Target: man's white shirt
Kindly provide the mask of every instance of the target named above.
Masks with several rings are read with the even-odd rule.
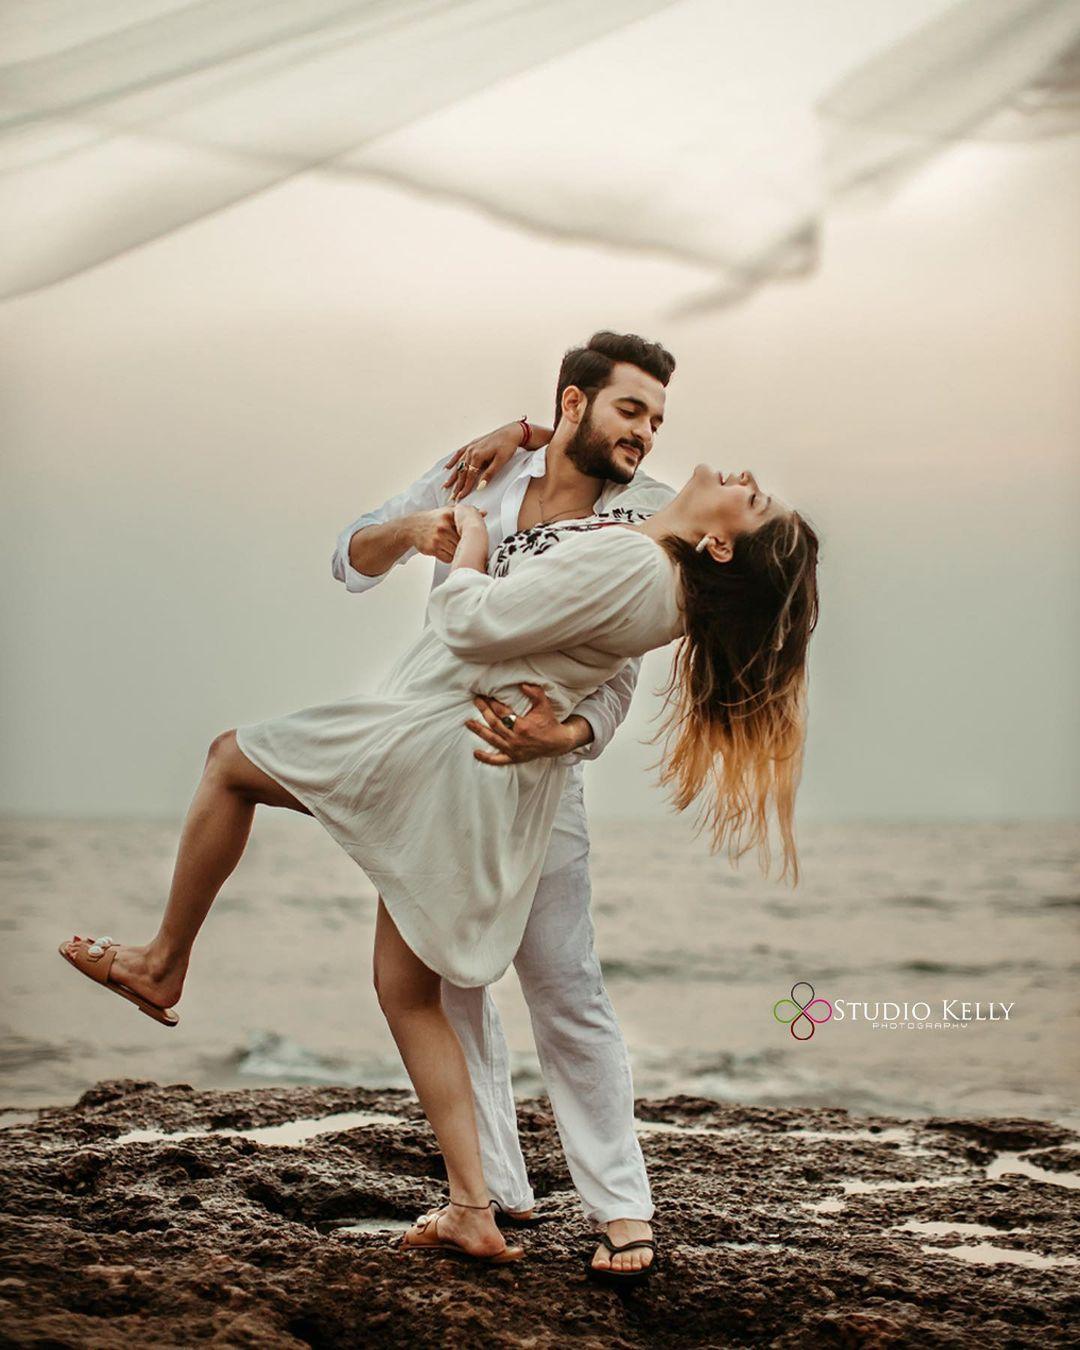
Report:
[[[448,474],[449,452],[411,486],[353,521],[339,534],[332,560],[333,575],[353,594],[375,588],[393,569],[419,552],[411,547],[386,572],[372,577],[356,571],[349,562],[350,538],[360,529],[449,505],[449,490],[441,486]],[[546,446],[534,451],[519,449],[482,490],[471,492],[467,502],[485,511],[490,553],[508,536],[517,532],[519,511],[530,479],[546,475]],[[577,771],[571,777],[580,776],[580,760],[598,758],[628,712],[640,668],[641,658],[633,658],[618,673],[575,708],[575,713],[588,719],[594,738],[585,746],[559,759]],[[598,513],[617,507],[653,512],[668,504],[676,494],[670,487],[638,471],[628,485],[606,480],[593,508]],[[431,589],[440,585],[449,573],[449,564],[435,559]]]

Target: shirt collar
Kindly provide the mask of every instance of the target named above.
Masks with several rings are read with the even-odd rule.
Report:
[[[527,472],[529,477],[540,477],[546,475],[546,453],[547,449],[545,445],[530,453]]]

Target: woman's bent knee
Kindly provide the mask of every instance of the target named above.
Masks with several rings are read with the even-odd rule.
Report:
[[[207,766],[219,767],[233,758],[238,749],[236,742],[236,729],[230,729],[216,735],[211,742],[207,751],[206,762]]]
[[[262,773],[241,751],[237,742],[235,728],[218,734],[210,744],[204,769],[204,777],[212,778],[220,787],[237,793],[255,802],[272,801],[279,795],[285,796],[284,790]],[[297,808],[306,810],[296,801]]]
[[[221,787],[246,792],[255,787],[254,767],[240,749],[237,743],[235,729],[230,729],[214,737],[208,748],[203,776],[213,778]]]

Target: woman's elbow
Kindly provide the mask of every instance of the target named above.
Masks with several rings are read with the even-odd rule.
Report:
[[[444,643],[454,655],[465,662],[480,663],[498,659],[497,655],[493,655],[491,644],[480,641],[473,635],[447,633],[443,637]]]
[[[475,663],[489,663],[501,659],[503,642],[491,632],[489,625],[459,620],[447,621],[446,615],[431,615],[433,629],[441,641],[453,654],[463,661]]]

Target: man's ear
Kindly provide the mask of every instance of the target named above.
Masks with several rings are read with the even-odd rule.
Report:
[[[567,416],[571,422],[577,423],[582,420],[587,406],[587,394],[577,386],[569,385],[564,389],[561,404],[563,415]]]
[[[730,540],[723,536],[709,535],[705,550],[717,563],[725,563],[730,562],[733,555],[733,546]]]

